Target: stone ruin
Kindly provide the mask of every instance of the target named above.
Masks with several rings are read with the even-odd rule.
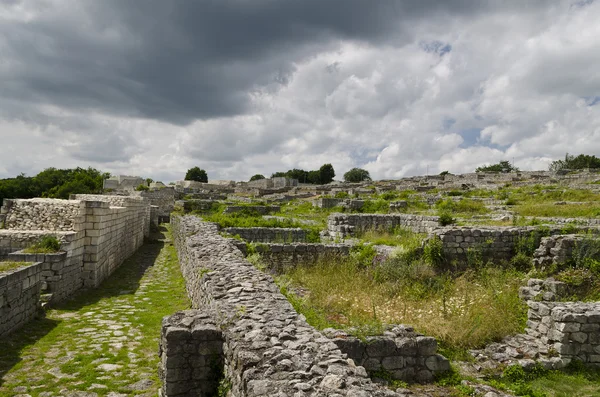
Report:
[[[160,376],[163,383],[160,396],[206,396],[214,392],[220,381],[227,383],[232,396],[394,396],[398,394],[372,382],[363,366],[357,365],[356,360],[376,368],[378,363],[394,372],[398,378],[413,381],[430,381],[434,374],[448,369],[448,360],[436,354],[436,339],[420,336],[409,328],[397,327],[365,344],[343,334],[326,336],[307,324],[305,318],[296,312],[269,276],[248,263],[239,249],[227,239],[219,235],[217,226],[194,217],[184,216],[172,218],[174,238],[187,288],[194,310],[177,313],[163,321],[160,352],[161,356]]]

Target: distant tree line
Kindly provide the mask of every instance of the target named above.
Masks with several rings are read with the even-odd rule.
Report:
[[[94,194],[102,192],[103,184],[103,180],[109,177],[110,173],[105,173],[93,168],[89,168],[59,169],[50,167],[32,177],[28,177],[23,174],[13,178],[0,179],[0,205],[5,198],[32,198],[37,197],[58,198],[67,199],[70,194]]]
[[[576,170],[588,168],[591,169],[596,169],[600,168],[600,159],[594,155],[589,155],[581,154],[577,156],[569,155],[567,152],[564,160],[559,160],[553,161],[550,165],[549,169],[552,171],[557,171],[565,169],[572,170]]]
[[[594,155],[578,154],[580,155],[574,156],[566,153],[564,160],[558,160],[552,161],[549,167],[549,171],[570,170],[593,169],[600,169],[600,159]],[[498,163],[490,165],[484,165],[476,168],[475,172],[517,172],[521,171],[507,160],[503,160]]]
[[[289,170],[285,172],[276,172],[271,175],[271,178],[280,177],[286,177],[292,179],[297,179],[300,183],[319,184],[327,184],[333,181],[335,174],[334,167],[330,164],[323,164],[319,170],[306,171],[301,169],[295,169]]]

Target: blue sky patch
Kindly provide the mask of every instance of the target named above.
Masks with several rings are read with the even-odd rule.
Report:
[[[425,52],[432,53],[436,53],[440,56],[444,55],[452,50],[452,46],[447,43],[443,43],[440,41],[435,40],[428,42],[420,42],[419,45]]]

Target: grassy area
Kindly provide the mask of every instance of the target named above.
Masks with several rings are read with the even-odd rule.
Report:
[[[24,253],[36,254],[39,253],[55,253],[61,250],[61,244],[57,237],[50,235],[46,235],[41,237],[39,241],[35,243],[23,250]]]
[[[528,371],[524,371],[522,367],[516,365],[507,367],[502,376],[498,378],[488,380],[488,383],[498,389],[513,393],[517,396],[538,397],[570,397],[574,396],[583,397],[600,397],[600,370],[594,369],[584,368],[581,363],[576,362],[567,367],[564,371],[553,371],[545,369],[539,365]]]
[[[28,262],[16,262],[4,261],[0,261],[0,273],[9,271],[14,270],[28,265],[32,264]]]
[[[358,238],[363,242],[370,243],[376,245],[401,246],[410,249],[420,246],[426,235],[415,233],[408,229],[400,227],[398,227],[388,231],[374,230],[369,230],[359,235]]]
[[[411,324],[425,334],[435,336],[444,346],[456,350],[479,347],[523,329],[526,311],[524,305],[518,298],[518,288],[523,282],[524,274],[517,271],[485,267],[455,275],[437,272],[425,253],[423,258],[414,259],[415,252],[407,252],[389,261],[376,265],[367,265],[368,257],[357,260],[361,253],[357,251],[351,259],[332,262],[322,262],[310,267],[298,267],[279,277],[278,282],[296,308],[305,315],[310,323],[318,328],[333,326],[344,328],[356,327],[360,330],[380,329],[383,324]],[[299,289],[308,292],[302,297],[293,292]]]

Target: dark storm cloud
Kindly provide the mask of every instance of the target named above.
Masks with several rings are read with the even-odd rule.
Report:
[[[469,1],[327,0],[207,0],[203,1],[91,0],[60,3],[23,2],[25,9],[33,10],[38,16],[30,21],[5,20],[0,25],[0,99],[36,104],[47,103],[71,109],[92,109],[102,113],[153,118],[185,125],[192,120],[234,115],[247,111],[250,95],[256,89],[276,90],[280,84],[285,84],[293,72],[295,62],[335,45],[339,39],[398,44],[410,39],[413,21],[445,13],[470,14],[487,7],[483,2]]]

